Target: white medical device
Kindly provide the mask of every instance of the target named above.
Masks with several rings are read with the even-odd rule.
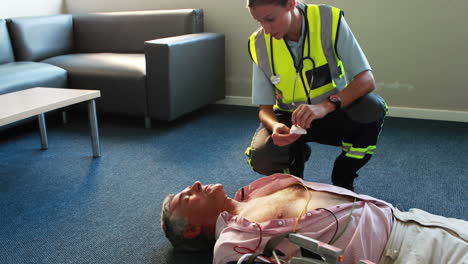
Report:
[[[288,238],[291,242],[312,253],[318,257],[312,258],[304,256],[300,257],[295,257],[291,258],[288,262],[281,262],[279,263],[296,264],[341,264],[343,261],[343,250],[326,243],[310,238],[300,234],[295,233],[291,233],[284,238]],[[257,256],[253,263],[269,263],[280,264],[277,262],[272,262],[261,256]],[[248,263],[248,259],[253,256],[251,253],[243,255],[238,261],[237,264]],[[376,263],[366,260],[361,260],[358,264],[374,264]]]

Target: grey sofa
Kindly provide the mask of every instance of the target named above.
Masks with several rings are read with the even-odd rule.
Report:
[[[203,32],[203,11],[199,9],[181,9],[176,10],[142,11],[81,14],[69,14],[48,16],[12,18],[0,21],[0,94],[38,86],[84,89],[97,89],[101,91],[101,97],[97,102],[98,111],[101,112],[144,117],[146,126],[150,126],[150,119],[164,120],[169,121],[203,106],[224,98],[225,92],[224,34]]]

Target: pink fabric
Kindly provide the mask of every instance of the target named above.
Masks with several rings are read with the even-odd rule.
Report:
[[[391,204],[385,202],[366,195],[359,195],[346,189],[331,185],[307,182],[293,176],[285,174],[275,174],[260,179],[243,188],[244,201],[248,201],[252,195],[266,195],[301,181],[309,188],[313,190],[334,193],[354,197],[358,199],[356,203],[348,229],[333,246],[343,249],[344,263],[357,263],[361,260],[368,260],[378,263],[390,234],[393,222],[392,212],[393,208]],[[214,250],[214,264],[224,264],[230,261],[237,261],[242,255],[233,250],[237,246],[255,249],[260,239],[260,231],[257,224],[261,227],[263,237],[258,251],[263,251],[264,246],[272,236],[283,233],[292,231],[297,218],[276,219],[259,223],[253,223],[241,217],[224,212],[218,217],[216,228],[216,244]],[[317,240],[328,243],[334,234],[336,227],[335,218],[325,210],[313,210],[303,215],[298,226],[297,232]],[[333,212],[338,219],[339,227],[338,234],[345,228],[353,202],[327,208]],[[282,252],[289,256],[289,241],[285,238],[277,248]],[[293,244],[292,251],[292,256],[300,256],[300,248]],[[237,191],[235,199],[241,202],[242,194],[242,188]]]

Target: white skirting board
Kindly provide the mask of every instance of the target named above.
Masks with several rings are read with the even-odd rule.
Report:
[[[402,107],[393,107],[389,106],[389,111],[388,116],[394,117],[411,118],[417,119],[440,120],[447,121],[464,122],[468,122],[468,112],[462,111],[443,110],[433,109],[412,108]],[[217,102],[219,104],[234,105],[249,106],[256,107],[251,102],[251,97],[235,96],[226,96],[226,98]]]

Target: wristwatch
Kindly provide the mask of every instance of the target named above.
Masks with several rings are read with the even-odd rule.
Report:
[[[334,94],[336,95],[332,95],[328,97],[328,101],[335,105],[335,111],[340,109],[341,107],[341,99],[338,95]]]

